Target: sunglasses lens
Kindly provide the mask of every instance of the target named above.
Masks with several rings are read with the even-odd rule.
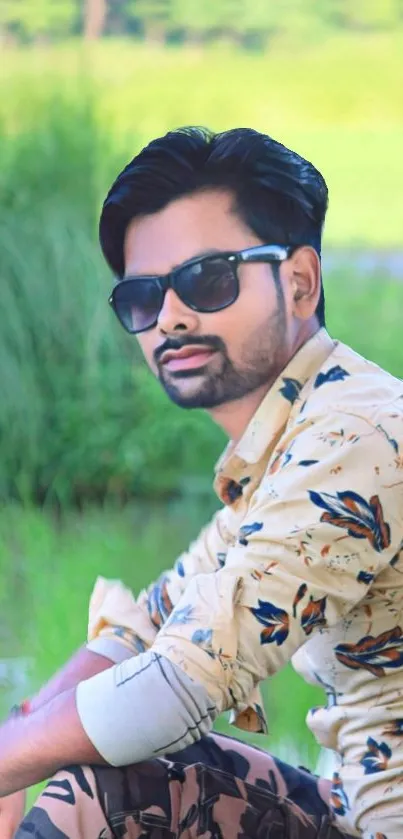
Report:
[[[147,329],[154,325],[162,304],[162,294],[156,282],[152,278],[123,281],[115,286],[112,295],[113,304],[117,315],[124,328],[131,333],[136,333]]]
[[[178,273],[175,285],[178,293],[182,300],[196,310],[211,312],[220,310],[230,305],[236,299],[238,292],[238,283],[236,275],[231,265],[226,259],[218,258],[210,258],[186,267]]]
[[[187,305],[197,311],[212,312],[221,310],[232,304],[238,296],[238,281],[235,271],[226,258],[209,258],[185,267],[177,272],[172,285],[181,300]],[[155,325],[163,303],[164,293],[159,286],[155,278],[145,277],[120,281],[114,288],[112,294],[112,304],[121,323],[128,332],[135,333],[144,331]]]

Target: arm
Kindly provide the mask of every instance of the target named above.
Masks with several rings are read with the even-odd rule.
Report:
[[[80,697],[75,689],[71,688],[56,696],[33,713],[10,718],[0,729],[0,796],[7,796],[16,791],[45,779],[66,764],[102,764],[121,765],[138,762],[171,751],[179,751],[210,731],[215,717],[215,708],[203,687],[196,684],[175,665],[150,651],[131,659],[128,671],[122,664],[113,669],[113,684],[124,686],[117,703],[108,679],[105,685],[102,680],[104,675],[112,670],[105,670],[89,680],[97,691],[105,692],[104,716],[99,717],[95,706],[91,703],[85,707],[86,717],[90,722],[91,733],[83,727],[80,710]],[[102,741],[102,754],[92,743],[99,737]],[[128,683],[135,689],[128,691]],[[109,735],[109,719],[112,723]]]
[[[29,706],[30,712],[36,711],[37,709],[46,704],[56,696],[74,687],[80,682],[87,679],[112,666],[115,662],[112,660],[89,650],[84,646],[76,652],[63,668],[58,671],[39,691],[36,695],[29,700]],[[127,650],[127,658],[131,655]]]
[[[152,645],[159,629],[179,600],[190,579],[200,573],[212,572],[221,567],[227,547],[225,526],[220,511],[185,553],[181,555],[170,572],[165,573],[136,599],[130,591],[117,581],[109,581],[99,578],[91,598],[89,624],[89,644],[78,651],[66,665],[48,682],[30,702],[32,714],[9,720],[0,730],[0,766],[5,771],[0,773],[0,796],[48,777],[60,765],[81,760],[87,763],[105,762],[84,731],[76,706],[76,686],[133,656],[133,666],[137,664],[136,657]],[[212,727],[209,718],[208,700],[204,693],[200,700],[207,728]],[[174,679],[176,697],[181,690],[179,683]],[[37,754],[44,757],[39,766]],[[196,717],[201,716],[195,707]],[[175,696],[170,695],[171,704]]]
[[[118,658],[118,654],[128,657],[131,655],[130,651],[121,646],[119,650],[113,650],[113,643],[110,652],[116,652],[113,660],[91,651],[83,647],[78,650],[61,670],[57,673],[28,702],[29,712],[32,713],[66,690],[73,688],[81,681],[87,679],[112,666]],[[0,834],[7,839],[13,836],[24,815],[26,804],[26,794],[22,788],[17,794],[1,799],[0,804]],[[9,736],[12,729],[9,728]]]
[[[217,513],[209,525],[202,530],[197,540],[179,557],[171,571],[164,574],[136,599],[130,591],[120,581],[108,581],[99,577],[91,597],[89,613],[89,641],[87,645],[79,649],[71,658],[29,701],[29,711],[34,711],[68,689],[76,687],[79,683],[132,656],[143,652],[152,645],[158,630],[172,609],[174,600],[179,600],[190,578],[203,571],[216,570],[222,563],[222,555],[226,548],[221,513]]]
[[[69,688],[73,688],[81,681],[95,675],[103,670],[112,666],[114,662],[102,656],[88,650],[84,647],[78,650],[61,670],[50,679],[28,703],[29,713],[33,712],[50,701],[56,696]],[[13,836],[24,815],[26,804],[26,793],[22,787],[17,794],[4,798],[0,802],[0,834],[7,839]],[[127,656],[131,655],[127,650]]]

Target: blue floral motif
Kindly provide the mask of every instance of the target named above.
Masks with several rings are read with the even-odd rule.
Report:
[[[398,454],[399,452],[399,447],[397,442],[396,439],[392,438],[388,433],[383,427],[380,423],[375,427],[382,433],[383,433],[389,443],[392,447],[395,453]]]
[[[293,611],[293,616],[295,619],[296,615],[296,610],[297,606],[299,603],[304,597],[307,591],[308,587],[306,583],[302,583],[299,587],[293,601],[292,607]]]
[[[367,571],[362,570],[358,573],[357,577],[357,581],[365,584],[368,585],[373,581],[375,575]]]
[[[338,364],[324,373],[319,373],[314,383],[314,388],[316,389],[326,383],[329,383],[337,381],[341,381],[350,376],[349,372],[342,368]]]
[[[364,768],[366,774],[373,774],[387,769],[389,760],[392,754],[391,748],[384,742],[379,743],[371,737],[368,737],[367,742],[368,751],[363,756],[360,761],[360,763]]]
[[[175,564],[175,569],[180,577],[185,577],[185,572],[183,563],[181,560],[177,560]]]
[[[284,385],[278,391],[292,404],[296,401],[302,389],[302,383],[297,380],[293,378],[283,377]]]
[[[246,546],[248,545],[248,541],[247,537],[248,537],[254,533],[260,531],[263,527],[263,522],[253,522],[253,523],[241,526],[239,530],[240,535],[239,540],[240,544]]]
[[[387,724],[387,725],[382,732],[384,736],[395,737],[399,737],[399,738],[403,737],[403,718],[397,718],[391,722]]]
[[[291,452],[287,451],[285,455],[283,461],[281,468],[285,468],[292,459],[293,456]]]
[[[226,552],[218,552],[216,555],[217,560],[220,568],[222,568],[225,564],[227,555]]]
[[[330,801],[332,809],[337,815],[344,816],[349,808],[349,802],[346,794],[344,790],[342,782],[338,773],[336,771],[333,775],[332,784],[330,795]]]
[[[166,575],[162,575],[152,587],[148,591],[148,601],[147,605],[150,618],[154,626],[159,629],[163,623],[167,620],[174,607],[172,602],[169,596],[167,588],[169,579]]]
[[[394,568],[398,563],[400,559],[403,559],[403,543],[402,543],[399,548],[397,552],[392,558],[389,563],[392,568]]]
[[[333,684],[327,683],[318,673],[314,671],[313,674],[318,683],[324,690],[326,695],[327,703],[326,707],[330,708],[334,707],[338,705],[338,697],[342,695],[340,692],[337,692]]]
[[[309,603],[305,607],[301,615],[301,625],[306,635],[310,635],[314,629],[324,627],[328,624],[325,617],[326,603],[327,599],[326,596],[315,601],[311,596]]]
[[[224,492],[224,498],[225,502],[229,506],[237,500],[241,496],[243,491],[243,487],[237,482],[233,480],[228,480]]]
[[[291,450],[293,442],[290,447],[286,451],[282,446],[276,451],[269,467],[268,474],[273,475],[281,469],[285,468],[292,459],[293,456]]]
[[[258,601],[259,605],[258,608],[250,607],[250,611],[265,628],[262,631],[260,637],[261,644],[276,643],[280,647],[287,638],[289,633],[289,614],[284,610],[267,601],[263,601],[259,599]]]
[[[385,670],[397,669],[403,666],[403,637],[401,627],[398,626],[386,631],[375,637],[369,635],[362,638],[356,643],[340,643],[334,648],[336,659],[350,669],[364,669],[376,676],[381,677],[385,675]]]
[[[196,629],[191,638],[191,641],[196,644],[201,645],[206,644],[211,646],[212,638],[212,629]]]
[[[309,497],[315,505],[325,510],[321,517],[321,521],[346,530],[349,535],[358,539],[367,539],[376,552],[380,552],[390,546],[390,526],[384,520],[382,506],[378,496],[373,494],[368,503],[364,498],[354,491],[348,491],[338,492],[334,495],[326,492],[321,493],[314,491],[309,491]]]
[[[308,467],[312,465],[317,464],[319,461],[316,459],[305,459],[307,460],[302,460],[298,462],[298,464],[299,466]]]
[[[133,640],[133,645],[135,649],[137,654],[141,654],[147,650],[147,646],[143,640],[137,636],[135,636]]]
[[[143,640],[132,630],[126,627],[118,626],[113,629],[113,635],[123,639],[130,643],[130,644],[137,654],[141,654],[147,650],[147,646]]]
[[[175,624],[185,624],[190,622],[194,619],[193,614],[194,608],[192,604],[188,604],[183,607],[179,609],[175,609],[165,624],[171,626]]]

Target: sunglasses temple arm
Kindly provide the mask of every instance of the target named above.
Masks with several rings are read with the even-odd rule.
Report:
[[[244,264],[249,263],[278,263],[283,261],[288,257],[284,256],[264,255],[253,255],[251,256],[243,256],[239,257],[239,262]]]

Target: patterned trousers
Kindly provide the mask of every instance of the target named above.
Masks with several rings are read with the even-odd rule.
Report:
[[[332,839],[350,839],[336,828],[327,802],[330,782],[318,779],[306,770],[293,768],[259,749],[223,735],[212,734],[181,752],[164,759],[157,759],[121,768],[93,766],[70,766],[58,772],[51,780],[17,831],[14,839],[197,839]]]

